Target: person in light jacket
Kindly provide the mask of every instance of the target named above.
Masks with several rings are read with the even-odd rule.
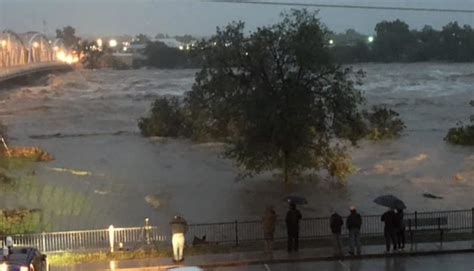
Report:
[[[184,260],[184,254],[183,256],[185,241],[185,235],[187,231],[188,227],[187,223],[185,219],[178,215],[173,217],[172,221],[170,222],[172,234],[173,257],[173,258],[175,262],[180,262]]]

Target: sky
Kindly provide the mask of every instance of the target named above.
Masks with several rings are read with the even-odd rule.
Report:
[[[215,32],[216,26],[222,26],[232,21],[243,20],[250,31],[258,26],[271,24],[278,21],[280,12],[291,7],[226,3],[214,3],[203,0],[0,0],[0,29],[10,29],[19,33],[29,31],[41,31],[51,35],[55,29],[66,25],[70,25],[76,28],[79,35],[86,36],[108,36],[143,33],[153,36],[159,33],[167,33],[173,35],[191,34],[197,36],[208,36]],[[319,13],[322,21],[332,30],[336,32],[342,32],[349,28],[353,28],[365,34],[372,34],[376,23],[385,20],[401,19],[408,23],[412,28],[420,28],[427,24],[439,28],[451,21],[457,21],[462,24],[469,24],[474,25],[474,14],[423,12],[389,11],[321,8]],[[474,9],[474,0],[293,0],[273,0],[283,2],[364,5],[461,9]]]

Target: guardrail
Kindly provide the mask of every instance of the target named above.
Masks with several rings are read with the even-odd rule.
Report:
[[[101,250],[110,248],[111,234],[110,229],[54,232],[12,235],[15,245],[22,246],[34,246],[45,252],[77,251],[82,250]],[[206,241],[215,244],[231,244],[238,245],[242,243],[263,240],[263,230],[261,221],[233,221],[235,222],[199,224],[190,224],[186,235],[187,241],[191,244],[195,236],[200,238],[206,235]],[[442,228],[455,232],[468,233],[471,239],[474,238],[474,208],[472,209],[435,212],[417,212],[405,214],[405,223],[408,232],[416,230],[419,226],[417,221],[435,221],[429,225],[434,230]],[[164,227],[144,226],[145,227],[113,228],[113,241],[116,247],[121,243],[127,248],[135,248],[152,243],[156,245],[168,244],[171,238],[168,232],[164,232]],[[328,217],[302,219],[300,226],[300,239],[311,239],[326,238],[331,236]],[[380,215],[362,215],[363,220],[361,235],[367,237],[383,235],[383,224],[380,220]],[[276,223],[275,240],[282,240],[286,238],[286,228],[284,220],[280,219]],[[348,230],[344,229],[343,234],[347,234]],[[3,246],[3,237],[0,246]],[[439,221],[439,226],[434,222]],[[426,222],[422,227],[427,227]]]

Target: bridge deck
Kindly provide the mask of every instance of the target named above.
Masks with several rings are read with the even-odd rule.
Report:
[[[65,70],[70,70],[71,66],[67,64],[58,62],[48,62],[46,63],[38,63],[25,65],[21,66],[17,66],[5,68],[0,68],[0,83],[8,80],[28,75],[40,72],[54,71]]]

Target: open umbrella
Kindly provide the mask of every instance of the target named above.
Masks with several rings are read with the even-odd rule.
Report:
[[[382,206],[383,206],[396,209],[406,209],[406,206],[403,201],[396,197],[396,196],[389,194],[390,195],[385,195],[377,197],[374,201],[376,203]]]
[[[285,201],[289,203],[290,204],[303,205],[308,203],[306,199],[304,197],[296,196],[289,196],[285,198]]]

